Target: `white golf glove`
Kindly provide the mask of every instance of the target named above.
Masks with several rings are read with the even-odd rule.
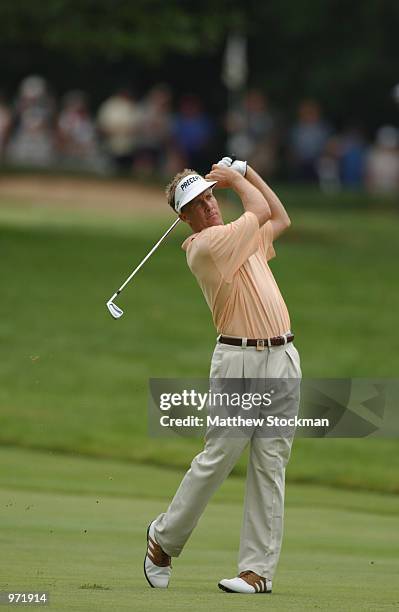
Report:
[[[237,160],[233,157],[226,156],[221,159],[218,163],[218,165],[223,165],[227,167],[231,167],[232,169],[236,171],[240,174],[245,177],[247,170],[247,162],[245,161]]]

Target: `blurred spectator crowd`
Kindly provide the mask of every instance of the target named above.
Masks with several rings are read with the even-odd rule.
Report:
[[[399,190],[399,130],[391,125],[380,126],[370,143],[359,126],[351,125],[339,131],[324,117],[320,103],[309,98],[299,103],[295,119],[289,125],[284,116],[270,108],[267,96],[259,90],[249,90],[240,102],[231,108],[221,117],[215,117],[206,110],[204,100],[192,94],[182,95],[175,105],[170,86],[163,84],[154,85],[141,100],[125,89],[118,90],[100,104],[95,113],[90,109],[87,95],[81,91],[69,91],[57,102],[44,78],[32,75],[22,80],[14,101],[8,101],[0,93],[0,163],[12,166],[50,168],[106,174],[130,174],[170,176],[187,166],[206,172],[210,163],[227,153],[234,152],[238,158],[246,159],[266,178],[276,176],[298,182],[318,184],[325,191],[335,191],[345,188],[391,193]]]

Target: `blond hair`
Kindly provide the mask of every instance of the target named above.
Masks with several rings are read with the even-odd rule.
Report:
[[[168,203],[172,208],[175,212],[175,200],[174,202],[176,188],[179,182],[185,177],[191,174],[199,174],[194,170],[190,169],[186,169],[175,175],[175,176],[170,183],[166,186],[165,191]]]

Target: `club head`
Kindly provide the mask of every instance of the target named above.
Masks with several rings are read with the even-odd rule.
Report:
[[[107,302],[107,307],[111,315],[114,319],[119,319],[123,314],[123,310],[116,305],[111,301]]]

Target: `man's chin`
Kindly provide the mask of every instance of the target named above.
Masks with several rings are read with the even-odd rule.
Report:
[[[223,221],[219,215],[215,215],[207,219],[207,227],[215,226],[219,225],[223,225]]]

